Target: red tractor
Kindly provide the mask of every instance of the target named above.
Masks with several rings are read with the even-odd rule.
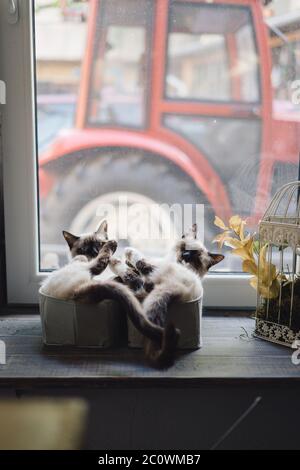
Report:
[[[272,69],[268,30],[263,17],[262,0],[90,0],[87,44],[82,71],[75,127],[58,137],[39,159],[40,175],[41,239],[43,243],[58,243],[57,236],[58,230],[66,227],[83,232],[93,222],[96,207],[105,202],[116,202],[120,194],[127,195],[129,202],[186,203],[204,203],[208,235],[215,214],[225,218],[235,213],[248,217],[255,222],[264,210],[272,193],[285,181],[298,176],[299,134],[298,130],[299,114],[277,109],[272,96],[271,73]]]

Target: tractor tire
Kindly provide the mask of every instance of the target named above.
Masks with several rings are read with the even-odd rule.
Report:
[[[203,195],[186,175],[174,165],[154,156],[145,156],[138,154],[122,154],[122,157],[112,154],[92,159],[86,158],[75,165],[64,175],[59,178],[48,197],[41,206],[40,214],[41,218],[41,225],[40,229],[41,243],[61,243],[61,231],[69,229],[77,213],[90,201],[102,195],[116,191],[127,191],[143,195],[151,199],[156,203],[205,204],[207,236],[211,236],[212,223],[213,215]]]

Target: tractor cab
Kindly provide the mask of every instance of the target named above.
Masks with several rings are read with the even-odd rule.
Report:
[[[260,67],[259,36],[254,12],[261,6],[256,2],[219,1],[213,2],[196,1],[190,2],[183,1],[119,0],[94,1],[90,30],[95,31],[89,44],[81,88],[82,98],[78,107],[77,124],[82,127],[106,126],[126,128],[149,129],[155,120],[162,122],[165,111],[177,114],[173,106],[184,105],[189,114],[220,115],[259,117],[261,113],[262,95],[262,79]]]

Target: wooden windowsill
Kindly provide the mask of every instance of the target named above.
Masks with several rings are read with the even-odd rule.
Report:
[[[46,347],[42,345],[40,316],[30,314],[7,316],[0,316],[0,339],[6,343],[7,359],[6,365],[0,365],[0,387],[81,387],[85,386],[94,387],[198,387],[221,383],[225,385],[258,383],[263,384],[300,384],[300,366],[294,366],[291,360],[292,350],[288,348],[252,338],[254,320],[248,316],[250,312],[238,316],[226,317],[220,313],[203,318],[203,348],[197,351],[179,352],[175,365],[168,370],[160,371],[153,369],[145,364],[142,351],[125,348],[118,349],[98,350],[54,347]]]

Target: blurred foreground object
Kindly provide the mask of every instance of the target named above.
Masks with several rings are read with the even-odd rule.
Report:
[[[79,399],[52,400],[44,399],[32,399],[28,400],[22,399],[21,401],[13,400],[4,400],[0,401],[0,421],[2,424],[0,428],[0,450],[72,450],[80,448],[85,427],[88,407],[85,402]]]

